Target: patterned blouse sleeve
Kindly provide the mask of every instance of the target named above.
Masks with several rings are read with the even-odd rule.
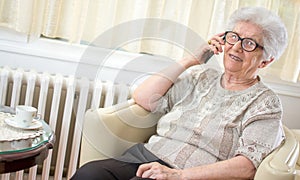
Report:
[[[194,88],[200,75],[202,74],[204,70],[208,70],[205,67],[200,65],[200,66],[193,68],[189,69],[186,71],[181,75],[167,92],[164,96],[163,96],[157,101],[157,105],[155,109],[151,111],[156,113],[156,112],[165,114],[169,112],[176,103],[191,92]]]
[[[284,133],[281,120],[282,114],[282,110],[280,101],[277,96],[271,96],[267,97],[262,97],[252,105],[245,116],[247,119],[244,124],[239,141],[239,146],[234,155],[242,155],[246,157],[252,161],[253,165],[257,168],[261,162],[264,158],[281,144],[284,139]]]

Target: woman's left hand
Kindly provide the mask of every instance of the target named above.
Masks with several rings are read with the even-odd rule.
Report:
[[[181,179],[181,170],[177,169],[172,169],[166,166],[162,165],[157,162],[151,162],[153,163],[148,163],[140,165],[137,171],[136,176],[144,178],[149,178],[159,180],[172,180]]]

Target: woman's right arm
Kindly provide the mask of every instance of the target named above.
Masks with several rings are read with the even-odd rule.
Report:
[[[166,93],[176,80],[180,74],[181,74],[188,68],[195,65],[201,64],[207,61],[211,57],[213,53],[208,45],[204,44],[201,48],[199,48],[195,56],[186,57],[176,62],[170,66],[160,72],[156,73],[152,75],[148,78],[140,85],[136,89],[133,94],[133,98],[137,104],[138,104],[148,111],[155,109],[157,101]]]

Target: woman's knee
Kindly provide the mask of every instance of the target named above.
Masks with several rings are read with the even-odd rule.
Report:
[[[75,175],[71,178],[72,180],[85,179],[93,180],[100,179],[110,180],[117,179],[129,179],[135,176],[136,171],[139,165],[139,164],[124,162],[112,158],[110,159],[95,161],[90,162],[84,165],[76,171]]]
[[[87,179],[91,180],[102,179],[115,179],[115,178],[107,169],[105,165],[106,164],[105,161],[91,161],[93,162],[89,162],[78,169],[71,179],[72,180]]]

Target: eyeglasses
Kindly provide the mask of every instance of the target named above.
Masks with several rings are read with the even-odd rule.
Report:
[[[259,48],[263,49],[263,46],[260,45],[253,40],[254,39],[248,38],[244,38],[238,37],[240,36],[236,33],[231,31],[227,31],[226,33],[225,31],[225,40],[228,44],[232,45],[236,44],[239,40],[241,40],[241,44],[243,49],[244,50],[248,52],[252,52],[253,51],[258,47],[261,47]]]

